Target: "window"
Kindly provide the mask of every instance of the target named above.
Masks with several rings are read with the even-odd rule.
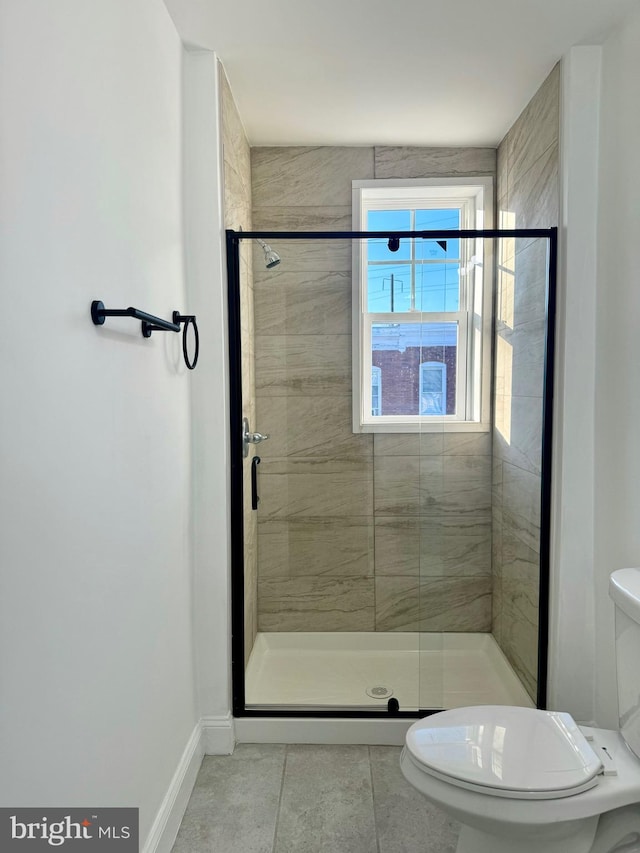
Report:
[[[420,364],[420,396],[419,415],[443,415],[447,413],[447,384],[446,379],[447,367],[444,362],[428,362]]]
[[[489,240],[465,238],[399,238],[394,245],[388,238],[389,232],[440,231],[491,228],[492,178],[456,179],[353,182],[353,226],[355,231],[386,232],[380,239],[370,238],[354,244],[353,271],[354,397],[354,432],[413,432],[423,430],[488,430],[491,310],[491,268]]]

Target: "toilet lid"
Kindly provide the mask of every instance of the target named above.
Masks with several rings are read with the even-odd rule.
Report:
[[[509,706],[475,706],[440,712],[419,721],[409,728],[406,738],[406,746],[413,760],[425,771],[450,783],[497,796],[533,799],[547,799],[573,795],[596,785],[602,765],[570,714]]]

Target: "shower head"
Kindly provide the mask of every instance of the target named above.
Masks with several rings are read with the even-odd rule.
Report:
[[[278,265],[281,261],[280,257],[277,253],[272,250],[270,246],[263,241],[258,238],[256,238],[257,241],[263,249],[265,257],[265,264],[267,269],[270,269]]]

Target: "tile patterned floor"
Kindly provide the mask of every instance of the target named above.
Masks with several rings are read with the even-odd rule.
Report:
[[[231,756],[205,756],[172,853],[455,853],[459,825],[429,803],[406,782],[399,769],[400,748],[388,746],[264,745],[240,744]]]

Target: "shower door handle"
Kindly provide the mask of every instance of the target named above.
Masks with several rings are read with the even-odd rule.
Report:
[[[243,458],[247,458],[249,451],[249,444],[258,444],[268,439],[270,435],[266,434],[262,434],[258,432],[251,432],[248,419],[244,417],[242,423]]]
[[[252,510],[257,510],[259,501],[260,499],[257,493],[257,467],[261,461],[260,457],[256,455],[252,458],[251,469],[251,480],[252,502]]]

